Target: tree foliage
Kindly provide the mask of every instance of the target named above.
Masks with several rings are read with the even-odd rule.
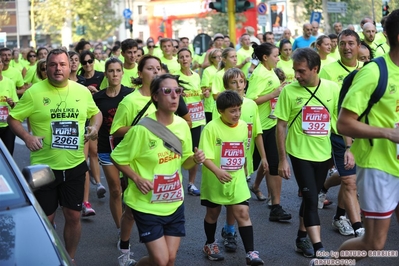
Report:
[[[113,6],[119,2],[119,0],[66,0],[62,1],[56,0],[48,0],[37,2],[36,0],[34,6],[35,13],[36,29],[40,29],[41,32],[52,35],[60,35],[61,29],[69,19],[72,23],[72,27],[73,39],[76,40],[84,37],[90,40],[104,39],[110,36],[113,31],[122,23],[121,14],[118,17]],[[76,30],[78,26],[85,26],[85,36],[80,36],[76,35]]]
[[[196,18],[196,24],[200,26],[203,32],[204,32],[212,36],[213,34],[217,33],[221,33],[225,35],[229,35],[228,20],[228,14],[226,13],[222,13],[210,12],[206,17],[202,18]],[[238,29],[242,28],[243,24],[247,21],[246,17],[242,14],[240,13],[236,13],[235,16],[236,24],[236,28]]]

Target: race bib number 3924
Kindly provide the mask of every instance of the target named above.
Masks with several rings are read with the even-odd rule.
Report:
[[[77,121],[51,121],[52,133],[51,148],[60,149],[68,149],[77,150],[79,147],[79,125]]]

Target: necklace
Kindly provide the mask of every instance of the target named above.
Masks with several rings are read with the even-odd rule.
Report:
[[[61,95],[58,88],[54,87],[54,88],[57,92],[60,99],[60,103],[58,104],[57,105],[57,109],[60,109],[61,104],[63,104],[64,102],[65,106],[64,108],[66,108],[66,100],[69,94],[69,84],[68,82],[68,86],[66,95],[64,99],[62,99]]]

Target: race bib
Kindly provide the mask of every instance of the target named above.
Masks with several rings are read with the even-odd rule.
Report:
[[[319,136],[328,135],[330,128],[330,115],[328,111],[325,107],[313,106],[304,106],[302,109],[302,129],[305,134],[310,135]]]
[[[7,106],[0,106],[0,122],[7,122],[7,118],[9,114],[9,110]]]
[[[397,148],[397,152],[396,157],[399,161],[399,144],[396,144]],[[395,128],[398,128],[399,126],[399,122],[397,123],[395,123]]]
[[[252,136],[253,124],[251,123],[247,123],[248,132],[247,147],[246,146],[247,150],[249,150],[252,138]]]
[[[52,134],[51,147],[58,149],[66,149],[77,150],[79,147],[79,125],[77,121],[52,121],[51,124],[52,130]]]
[[[268,117],[272,119],[276,119],[276,116],[274,114],[275,107],[278,99],[277,97],[272,99],[268,102],[270,103],[271,111]]]
[[[112,152],[114,150],[115,146],[114,142],[114,138],[111,134],[109,137],[109,142],[111,150]]]
[[[205,119],[205,115],[204,108],[202,101],[198,102],[196,102],[187,104],[187,107],[189,111],[191,118],[192,121],[199,121]]]
[[[182,192],[182,188],[180,178],[178,171],[171,175],[154,175],[153,185],[154,187],[152,192],[151,203],[154,203],[182,201],[184,198],[184,193]]]
[[[245,162],[245,158],[244,147],[243,142],[224,142],[222,143],[221,158],[221,169],[229,171],[234,171],[238,170],[242,168]]]

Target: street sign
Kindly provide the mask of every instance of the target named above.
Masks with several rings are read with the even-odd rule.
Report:
[[[347,3],[345,2],[327,2],[327,13],[346,13],[347,9]]]
[[[198,35],[193,39],[193,45],[195,53],[196,54],[201,55],[207,51],[209,47],[209,44],[212,39],[210,36],[204,33],[202,33]]]
[[[310,23],[312,23],[314,21],[318,22],[320,25],[321,16],[322,16],[321,12],[312,11],[310,19]]]
[[[258,15],[258,25],[265,27],[266,27],[267,21],[268,20],[266,15]]]
[[[124,8],[123,15],[125,19],[129,19],[131,16],[132,15],[132,11],[130,9],[126,8],[125,10]]]
[[[267,5],[264,3],[259,3],[257,7],[257,11],[258,15],[265,15],[267,12]]]

